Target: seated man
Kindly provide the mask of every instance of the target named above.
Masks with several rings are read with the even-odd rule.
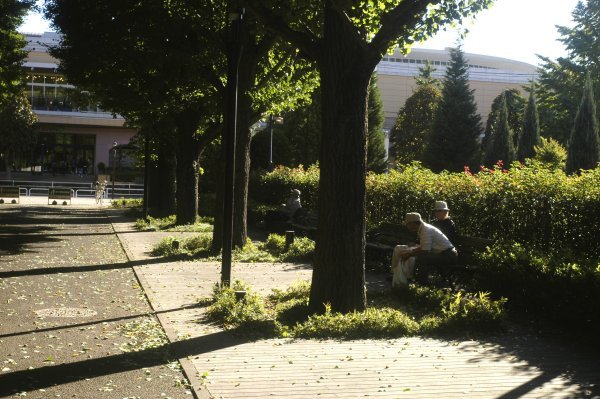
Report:
[[[265,217],[265,225],[268,230],[280,230],[285,229],[285,224],[291,221],[296,211],[301,208],[300,193],[299,189],[292,189],[286,203],[281,205],[279,209],[275,211],[268,211]]]
[[[436,201],[433,210],[435,219],[430,224],[439,229],[450,241],[450,242],[454,244],[456,239],[456,228],[453,220],[449,216],[449,209],[446,202],[442,201]]]
[[[421,283],[426,282],[429,267],[436,265],[450,264],[455,262],[457,257],[457,251],[449,240],[440,230],[433,226],[422,221],[420,213],[407,213],[405,217],[404,223],[409,231],[417,233],[419,240],[419,246],[397,246],[394,250],[392,261],[392,270],[394,274],[393,281],[393,286],[399,288],[406,287],[408,283],[408,279],[414,277],[414,269],[417,264],[423,273],[417,276]]]

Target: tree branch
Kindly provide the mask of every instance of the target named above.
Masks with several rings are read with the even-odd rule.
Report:
[[[381,56],[391,45],[397,38],[401,32],[405,31],[410,28],[414,28],[422,19],[422,14],[429,4],[439,3],[440,0],[433,2],[430,0],[404,0],[398,5],[381,18],[381,27],[379,31],[375,36],[369,45],[369,58],[378,61]]]
[[[309,57],[314,60],[317,60],[318,56],[318,37],[294,30],[288,24],[284,22],[280,15],[263,6],[260,2],[248,1],[246,4],[248,10],[263,20],[266,28],[272,31],[297,47]]]

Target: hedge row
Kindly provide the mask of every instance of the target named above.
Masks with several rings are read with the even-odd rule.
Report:
[[[561,170],[550,170],[535,164],[524,165],[514,164],[510,170],[504,170],[501,165],[491,169],[483,168],[475,174],[467,170],[462,173],[434,173],[416,163],[397,171],[393,170],[387,174],[369,174],[366,181],[367,191],[367,227],[372,228],[384,222],[401,222],[405,213],[416,211],[429,218],[434,200],[446,200],[451,208],[451,215],[461,233],[521,243],[530,247],[550,251],[557,249],[575,251],[579,259],[582,255],[589,260],[597,259],[600,254],[600,247],[597,242],[597,233],[600,222],[600,167],[577,176],[566,176]],[[318,191],[318,167],[305,169],[280,167],[261,177],[252,194],[256,201],[267,204],[278,204],[283,202],[292,187],[302,190],[302,205],[311,209],[316,208]]]

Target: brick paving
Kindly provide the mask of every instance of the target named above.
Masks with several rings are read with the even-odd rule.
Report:
[[[203,308],[195,306],[200,298],[209,297],[213,286],[220,278],[220,264],[203,262],[164,262],[150,258],[147,252],[165,233],[133,231],[131,223],[113,218],[113,225],[155,311],[170,339],[179,352],[183,366],[200,398],[310,398],[323,397],[364,398],[600,398],[600,364],[598,360],[574,353],[528,335],[510,334],[485,341],[452,341],[416,337],[385,340],[357,340],[351,341],[274,339],[249,341],[237,338],[203,321]],[[260,292],[267,293],[273,288],[284,288],[298,280],[310,280],[311,272],[310,265],[263,264],[233,264],[232,276],[247,282]],[[381,275],[368,277],[370,284],[383,284]]]

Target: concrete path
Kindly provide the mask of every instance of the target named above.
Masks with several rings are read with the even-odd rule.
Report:
[[[199,397],[236,398],[306,398],[329,397],[352,398],[374,397],[381,398],[600,398],[600,362],[525,335],[510,335],[487,341],[448,341],[436,339],[408,338],[386,340],[324,341],[273,339],[250,342],[233,336],[203,321],[203,308],[195,306],[199,299],[209,296],[213,286],[220,278],[220,265],[216,263],[190,262],[166,262],[150,258],[147,251],[166,233],[133,232],[132,223],[114,218],[113,225],[154,309]],[[310,280],[310,265],[273,264],[234,264],[232,276],[245,281],[261,292],[268,293],[273,288],[284,288],[298,280]],[[369,276],[369,285],[385,284],[381,275]]]
[[[102,398],[190,398],[194,393],[185,387],[186,379],[177,362],[177,356],[170,352],[167,339],[150,306],[103,210],[73,206],[64,207],[2,204],[0,211],[0,397],[56,398],[60,397],[97,399]]]

